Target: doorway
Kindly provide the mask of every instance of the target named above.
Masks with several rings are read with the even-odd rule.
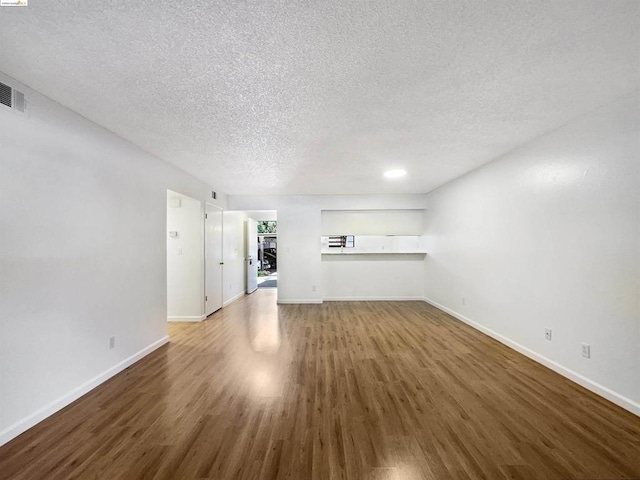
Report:
[[[207,316],[221,308],[223,304],[223,252],[222,248],[223,236],[223,209],[174,191],[167,190],[167,320],[174,322],[198,322],[204,320]]]
[[[245,216],[245,234],[246,292],[251,293],[260,288],[277,288],[278,263],[277,248],[277,210],[253,210],[243,212]]]
[[[258,246],[258,288],[277,288],[277,221],[259,221],[257,224]]]
[[[203,251],[202,224],[203,210],[201,201],[167,189],[167,316],[169,321],[176,321],[187,322],[200,321],[204,318],[202,301],[203,283]]]

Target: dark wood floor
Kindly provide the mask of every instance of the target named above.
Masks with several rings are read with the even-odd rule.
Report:
[[[262,289],[222,310],[200,324],[171,324],[170,343],[0,449],[0,479],[236,479],[518,479],[607,479],[640,477],[640,419],[587,391],[430,306],[420,302],[365,302],[275,306],[275,289]]]

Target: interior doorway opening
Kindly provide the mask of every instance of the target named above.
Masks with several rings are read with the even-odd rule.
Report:
[[[277,288],[277,221],[270,221],[266,220],[257,222],[258,246],[258,288]]]
[[[204,276],[203,253],[203,230],[202,226],[203,210],[201,201],[174,191],[167,190],[167,238],[166,242],[167,250],[167,320],[174,322],[194,322],[203,320],[203,282]]]
[[[259,288],[277,288],[278,263],[277,246],[277,210],[253,210],[244,212],[246,220],[245,225],[245,251],[246,273],[246,293],[250,294]]]

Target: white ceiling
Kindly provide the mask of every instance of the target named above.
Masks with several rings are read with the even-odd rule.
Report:
[[[147,150],[231,194],[306,193],[415,193],[428,191],[639,86],[640,2],[612,0],[592,1],[409,1],[403,0],[241,1],[235,0],[187,2],[176,1],[32,0],[27,8],[0,8],[0,70]],[[409,173],[404,179],[389,181],[381,173],[390,167],[405,167]]]

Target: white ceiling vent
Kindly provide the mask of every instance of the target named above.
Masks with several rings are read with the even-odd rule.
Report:
[[[23,93],[5,84],[0,82],[0,109],[8,110],[21,115],[26,115],[27,103]]]

